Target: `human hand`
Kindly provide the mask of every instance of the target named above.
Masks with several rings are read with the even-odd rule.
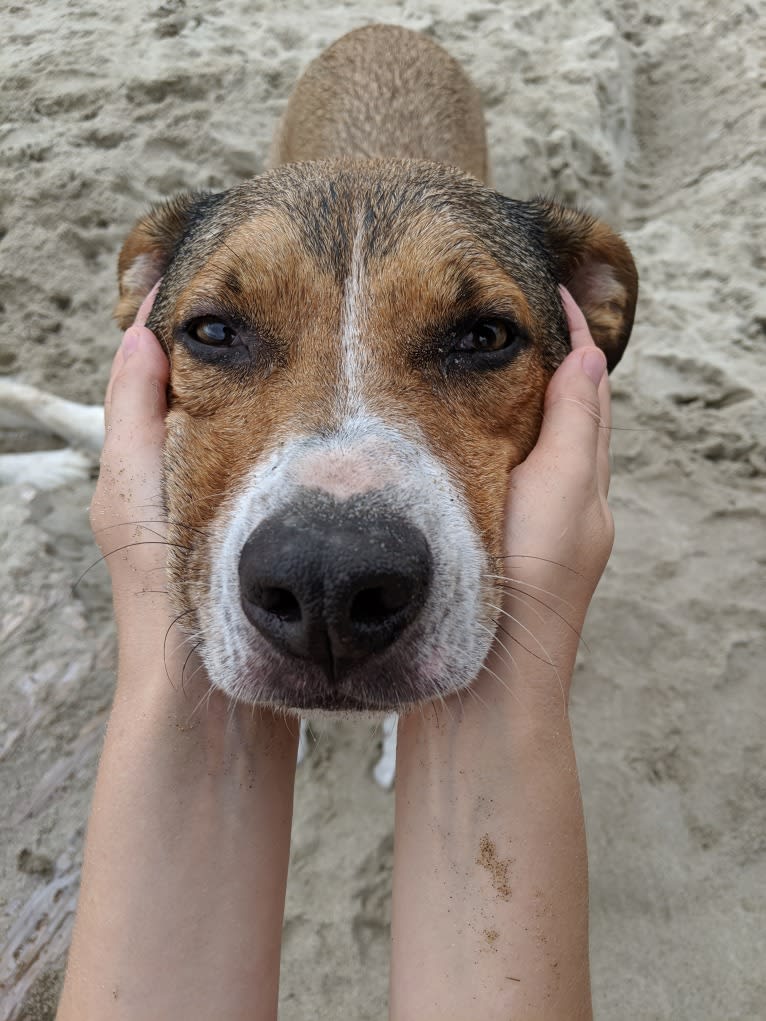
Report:
[[[580,632],[593,593],[608,560],[614,539],[613,519],[607,503],[609,480],[610,395],[605,356],[595,345],[582,312],[565,289],[561,288],[573,349],[553,376],[546,392],[543,423],[539,439],[528,458],[511,473],[506,524],[505,554],[497,571],[505,590],[501,606],[496,608],[499,627],[495,647],[486,664],[491,676],[527,677],[549,664],[548,675],[556,679],[555,692],[559,701],[566,698]]]
[[[105,403],[106,433],[99,480],[91,508],[91,524],[111,574],[120,650],[116,691],[101,755],[90,820],[78,914],[57,1021],[103,1018],[273,1020],[277,1013],[280,942],[289,851],[298,727],[270,711],[235,702],[212,685],[185,638],[173,626],[175,616],[166,592],[166,525],[161,493],[161,462],[165,429],[168,362],[153,334],[144,327],[154,293],[146,299],[115,357]]]
[[[175,616],[166,593],[166,525],[161,490],[161,459],[165,435],[166,389],[169,376],[169,363],[153,333],[144,326],[157,292],[156,286],[140,307],[135,323],[126,331],[113,360],[104,406],[106,433],[98,480],[90,511],[91,528],[111,574],[116,623],[121,647],[129,644],[134,651],[145,651],[154,658],[164,657],[170,674],[173,659],[185,660],[183,636],[169,630]]]
[[[571,729],[567,716],[568,688],[585,613],[612,547],[613,523],[606,501],[608,487],[609,394],[604,355],[594,346],[582,314],[568,294],[563,294],[574,349],[552,377],[546,394],[544,420],[539,440],[526,460],[511,473],[506,521],[505,554],[496,573],[503,575],[504,597],[493,610],[499,630],[484,666],[466,693],[457,693],[400,718],[398,734],[392,940],[391,1018],[518,1017],[591,1019],[588,955],[587,860],[580,794]]]

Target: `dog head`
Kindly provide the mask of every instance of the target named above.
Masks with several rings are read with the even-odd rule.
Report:
[[[636,269],[625,244],[602,222],[547,201],[512,202],[452,168],[420,161],[331,162],[287,165],[219,195],[187,195],[156,209],[136,225],[121,253],[118,321],[126,327],[156,279],[163,278],[149,322],[172,362],[163,487],[171,529],[170,576],[176,606],[199,642],[211,680],[237,698],[295,709],[398,709],[464,686],[476,675],[492,641],[499,591],[490,577],[503,550],[503,520],[509,473],[530,451],[538,435],[546,383],[570,347],[558,284],[567,284],[613,368],[630,335],[637,293]]]

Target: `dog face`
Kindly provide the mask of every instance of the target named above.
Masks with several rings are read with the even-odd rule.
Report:
[[[557,284],[570,286],[611,366],[617,363],[630,333],[637,292],[636,271],[625,244],[600,222],[546,202],[512,203],[455,169],[418,161],[337,162],[285,166],[220,195],[184,197],[153,212],[136,226],[121,254],[119,320],[127,327],[144,295],[163,276],[149,323],[171,358],[170,408],[164,464],[164,490],[171,530],[170,579],[176,607],[199,642],[211,680],[236,698],[295,709],[396,710],[464,686],[476,676],[494,635],[500,593],[491,577],[503,548],[503,520],[509,473],[530,452],[539,431],[545,387],[570,346]]]

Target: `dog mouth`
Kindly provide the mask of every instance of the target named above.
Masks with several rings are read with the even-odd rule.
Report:
[[[289,678],[282,672],[274,684],[264,687],[262,676],[249,688],[253,702],[292,712],[303,714],[313,712],[340,714],[379,714],[405,711],[413,706],[432,699],[435,695],[426,685],[421,688],[411,671],[396,671],[400,675],[396,678],[391,671],[381,673],[370,664],[360,670],[344,684],[336,685],[328,682],[322,674],[312,672],[309,677],[303,678],[294,674]],[[243,684],[242,700],[248,700],[247,685]]]
[[[274,587],[241,596],[236,628],[221,633],[215,622],[200,620],[198,647],[211,683],[241,702],[295,712],[370,713],[401,712],[468,686],[478,672],[492,642],[487,612],[481,612],[459,576],[451,581],[444,578],[437,559],[426,584],[416,588],[410,576],[405,584],[398,578],[373,579],[386,582],[346,600],[332,593],[325,602],[318,598],[301,612],[294,596]],[[326,609],[335,598],[351,607],[351,613]],[[249,601],[255,596],[261,605]]]
[[[398,710],[437,698],[474,680],[492,640],[487,627],[486,552],[465,503],[440,462],[424,447],[376,426],[373,442],[367,429],[322,439],[297,439],[289,449],[277,449],[254,468],[214,521],[204,565],[200,560],[198,574],[208,578],[197,615],[203,658],[211,682],[239,700],[297,711],[374,712]],[[328,481],[327,462],[333,461],[334,472]]]
[[[236,571],[218,572],[229,583],[215,591],[217,563],[213,563],[211,587],[200,611],[193,612],[195,639],[211,682],[241,702],[299,713],[316,711],[341,714],[402,712],[466,686],[475,678],[490,647],[489,596],[483,566],[458,556],[445,528],[438,541],[398,514],[372,507],[367,497],[339,503],[323,494],[314,493],[295,510],[264,518],[241,546]]]
[[[236,676],[222,677],[216,651],[204,643],[201,650],[211,681],[228,692],[238,701],[303,714],[311,712],[342,714],[379,714],[405,711],[467,685],[475,676],[487,651],[480,639],[471,646],[472,656],[464,656],[456,665],[451,650],[441,650],[438,628],[435,635],[424,622],[416,622],[410,630],[383,652],[357,660],[343,671],[332,675],[320,664],[283,654],[273,646],[264,657],[263,643],[238,670]]]

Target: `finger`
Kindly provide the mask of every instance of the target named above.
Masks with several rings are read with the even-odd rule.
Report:
[[[601,427],[599,432],[597,450],[598,472],[599,489],[603,496],[608,496],[611,472],[609,451],[611,438],[611,404],[610,387],[608,374],[605,372],[598,387],[598,393],[600,409]]]
[[[153,303],[161,283],[161,277],[142,302],[139,308],[133,325],[123,336],[123,340],[113,359],[105,397],[104,405],[105,423],[108,419],[108,409],[111,402],[111,392],[114,379],[124,360],[124,353],[123,346],[127,335],[135,326],[144,327],[153,306]]]
[[[115,359],[107,408],[105,441],[100,464],[99,478],[90,512],[91,524],[102,552],[109,553],[123,546],[135,554],[138,548],[147,559],[142,560],[145,566],[162,547],[153,545],[134,547],[134,543],[147,538],[137,532],[140,518],[147,516],[143,508],[161,504],[160,488],[162,451],[165,437],[166,389],[169,376],[169,366],[164,353],[153,333],[144,327],[132,326],[124,335],[119,357]]]
[[[120,448],[124,444],[142,446],[162,443],[164,436],[164,421],[167,411],[165,394],[169,375],[169,365],[164,352],[152,332],[144,327],[133,326],[125,333],[120,351],[120,357],[116,359],[105,406],[107,430],[107,444]]]
[[[598,437],[597,452],[599,490],[606,496],[608,492],[610,478],[609,447],[611,432],[611,405],[608,375],[604,373],[598,386],[599,412],[601,427]],[[570,330],[571,344],[573,351],[595,345],[584,314],[566,287],[560,286],[561,295]]]
[[[578,473],[584,480],[593,478],[594,485],[598,479],[598,455],[602,425],[599,389],[606,372],[606,360],[604,354],[593,345],[571,352],[553,375],[546,392],[543,423],[535,454],[539,457],[549,457],[562,469]]]
[[[140,306],[136,316],[134,325],[141,326],[145,326],[161,283],[162,277],[156,283],[148,294],[144,299]]]
[[[561,286],[559,288],[570,331],[571,345],[573,350],[588,346],[594,346],[594,342],[584,315],[572,296],[565,287]]]
[[[104,401],[104,417],[105,425],[108,425],[109,417],[109,411],[111,403],[111,395],[114,380],[122,365],[124,359],[123,346],[127,334],[123,334],[121,342],[113,358],[110,370],[110,374]]]

